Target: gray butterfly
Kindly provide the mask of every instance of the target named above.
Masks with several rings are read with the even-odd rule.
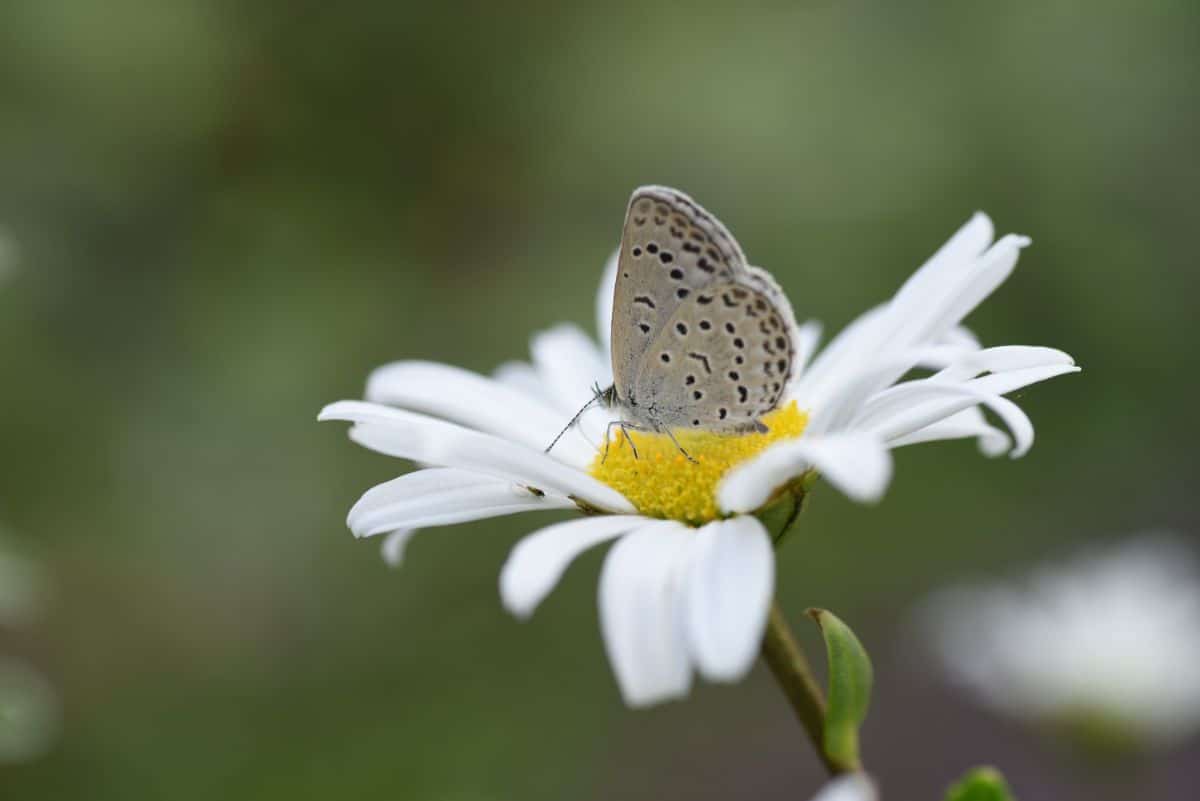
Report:
[[[740,246],[720,221],[681,191],[659,186],[645,186],[634,191],[627,208],[618,260],[611,333],[614,385],[597,393],[597,401],[620,410],[621,418],[612,425],[669,434],[677,427],[729,433],[767,430],[759,418],[777,407],[792,374],[794,357],[794,319],[790,303],[766,271],[748,265]]]

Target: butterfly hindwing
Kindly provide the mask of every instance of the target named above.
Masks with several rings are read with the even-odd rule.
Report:
[[[722,431],[755,429],[759,418],[776,407],[790,379],[793,365],[793,348],[788,315],[778,308],[769,290],[740,281],[710,284],[678,307],[650,348],[633,385],[633,395],[641,406],[654,405],[650,412],[660,425]]]

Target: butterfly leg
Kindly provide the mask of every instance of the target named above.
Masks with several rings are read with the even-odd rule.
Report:
[[[601,460],[601,464],[606,463],[612,440],[612,429],[616,426],[620,425],[620,421],[610,421],[606,427],[604,452]]]
[[[639,456],[636,445],[629,434],[629,430],[645,431],[650,430],[643,426],[633,423],[621,420],[614,420],[609,423],[606,429],[604,453],[602,459],[602,464],[606,462],[609,450],[612,440],[612,429],[615,427],[620,429],[624,438],[629,444],[635,459],[639,459]]]
[[[698,463],[680,444],[670,428],[664,426],[661,430],[665,433],[680,453],[684,455],[687,460],[692,463]]]

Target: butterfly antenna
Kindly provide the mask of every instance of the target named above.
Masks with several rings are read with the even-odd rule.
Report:
[[[593,406],[603,398],[601,392],[597,390],[595,396],[584,405],[570,420],[566,425],[546,448],[544,452],[549,453],[566,433],[569,430],[576,425],[582,416]]]

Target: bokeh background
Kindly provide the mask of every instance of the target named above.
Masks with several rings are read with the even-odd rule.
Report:
[[[38,761],[0,768],[0,797],[18,799],[589,799],[806,798],[822,774],[805,740],[762,669],[738,687],[699,687],[687,702],[639,712],[623,709],[603,655],[593,604],[600,553],[584,557],[529,624],[517,624],[498,605],[497,571],[513,542],[548,518],[511,518],[422,534],[395,572],[345,530],[344,514],[360,492],[404,467],[350,445],[341,426],[314,422],[323,403],[360,394],[368,370],[398,357],[443,360],[483,371],[525,353],[530,333],[562,320],[591,327],[594,290],[633,186],[651,181],[679,186],[716,212],[786,288],[800,318],[821,318],[830,332],[887,295],[976,208],[1035,240],[1013,279],[968,321],[987,343],[1054,344],[1076,355],[1085,372],[1022,392],[1039,440],[1024,461],[986,461],[966,442],[900,451],[897,479],[880,507],[860,508],[822,487],[778,565],[784,607],[830,606],[854,625],[876,656],[880,685],[865,733],[865,759],[893,799],[936,798],[952,776],[981,761],[1001,765],[1024,800],[1094,799],[1120,785],[1143,788],[1125,798],[1190,799],[1200,775],[1196,743],[1121,770],[1091,766],[942,686],[907,622],[909,604],[953,578],[996,574],[1147,526],[1196,533],[1196,212],[1200,205],[1200,8],[1193,2],[893,3],[875,0],[768,5],[321,3],[304,0],[11,0],[0,5],[0,223],[18,247],[17,269],[0,292],[0,516],[18,550],[42,564],[54,591],[37,626],[0,633],[0,648],[37,666],[59,690],[64,716],[57,745]]]

